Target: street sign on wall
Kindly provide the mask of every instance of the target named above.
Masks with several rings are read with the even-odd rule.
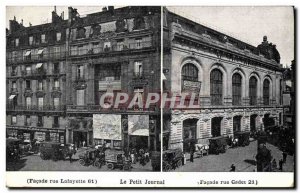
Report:
[[[182,84],[183,84],[182,91],[183,92],[193,92],[198,95],[200,92],[201,86],[201,82],[197,81],[194,81],[184,80]]]
[[[93,117],[93,128],[94,138],[99,139],[119,140],[123,139],[122,138],[121,131],[121,115],[103,114],[94,114]]]

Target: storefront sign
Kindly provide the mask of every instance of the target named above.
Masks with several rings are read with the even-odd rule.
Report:
[[[197,94],[199,94],[201,86],[201,82],[197,81],[193,81],[185,80],[183,82],[183,86],[182,91],[185,92],[193,92]]]
[[[122,139],[121,134],[121,115],[101,114],[94,114],[93,117],[93,128],[94,138],[99,139],[119,140],[121,140]]]
[[[44,132],[35,132],[34,135],[34,139],[38,140],[39,141],[45,141],[45,137],[46,139],[45,134]]]
[[[128,134],[131,135],[148,136],[149,136],[149,116],[147,115],[128,115]]]

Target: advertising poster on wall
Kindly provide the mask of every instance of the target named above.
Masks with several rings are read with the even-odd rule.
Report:
[[[93,126],[94,138],[99,139],[119,140],[121,140],[121,115],[101,114],[94,114],[93,117]]]
[[[128,131],[129,135],[149,136],[149,116],[147,115],[128,115]]]

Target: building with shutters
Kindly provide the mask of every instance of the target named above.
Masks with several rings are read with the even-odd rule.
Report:
[[[99,101],[102,95],[109,92],[115,94],[123,92],[132,95],[137,94],[143,98],[150,92],[160,92],[160,7],[124,7],[116,9],[110,5],[96,13],[80,16],[76,8],[68,7],[68,19],[58,16],[56,11],[52,11],[52,22],[36,26],[25,27],[14,19],[10,21],[10,28],[7,33],[7,136],[50,141],[58,141],[68,143],[73,143],[78,147],[82,146],[83,142],[88,145],[106,144],[112,147],[128,147],[147,148],[157,151],[160,147],[159,135],[160,131],[160,111],[158,106],[152,106],[148,108],[129,108],[120,106],[108,109],[101,107]],[[143,124],[137,125],[140,120]]]
[[[68,24],[63,15],[59,16],[54,10],[52,13],[52,22],[35,26],[24,27],[22,22],[18,23],[15,18],[9,21],[9,28],[6,35],[6,86],[7,103],[6,110],[6,121],[7,137],[16,137],[29,140],[37,139],[46,141],[65,142],[65,129],[67,122],[65,109],[66,101],[66,68],[67,52],[66,41],[67,43],[66,31]]]
[[[263,37],[263,41],[259,46],[255,47],[235,38],[190,20],[179,15],[169,11],[165,8],[163,11],[163,23],[164,61],[163,71],[165,79],[163,83],[164,92],[184,94],[182,93],[196,92],[197,99],[193,102],[199,106],[196,108],[171,108],[164,111],[163,140],[163,144],[164,148],[181,148],[185,151],[189,151],[189,143],[191,138],[202,144],[208,144],[208,139],[219,136],[233,136],[236,131],[256,131],[274,125],[281,125],[283,113],[282,98],[282,75],[283,69],[280,63],[280,56],[274,44],[268,42],[267,36]],[[186,102],[189,102],[190,98],[185,98]],[[181,99],[177,97],[177,102]]]

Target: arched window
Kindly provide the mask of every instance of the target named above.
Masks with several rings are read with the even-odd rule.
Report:
[[[182,69],[182,80],[198,81],[198,69],[194,64],[188,63],[189,64],[185,64]]]
[[[256,78],[252,76],[249,81],[249,93],[250,101],[250,105],[256,105],[257,103],[257,80]]]
[[[267,79],[265,79],[263,83],[263,104],[265,105],[269,105],[269,101],[270,97],[269,92],[270,94],[270,81]]]
[[[241,100],[242,90],[241,85],[242,87],[242,78],[240,74],[236,73],[232,76],[232,104],[235,105],[241,105]]]
[[[222,96],[223,86],[222,82],[223,82],[222,76],[222,72],[220,71],[221,70],[215,69],[211,72],[210,77],[210,91],[211,101],[211,105],[222,105]]]

